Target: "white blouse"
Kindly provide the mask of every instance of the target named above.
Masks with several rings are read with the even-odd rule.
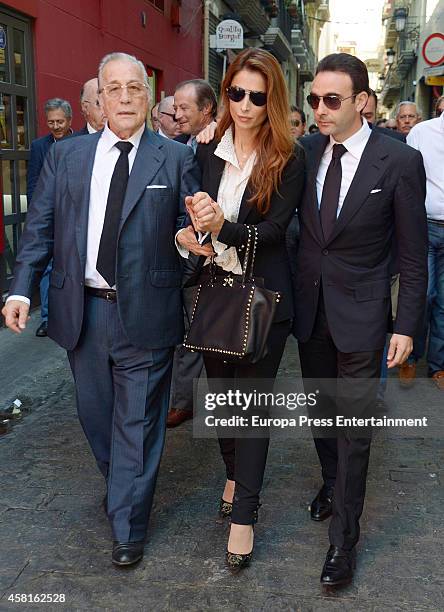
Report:
[[[241,203],[243,196],[255,162],[256,156],[255,151],[250,155],[243,168],[241,168],[235,151],[232,128],[231,125],[223,136],[214,153],[214,154],[226,161],[218,192],[217,201],[224,214],[225,219],[230,222],[237,222]],[[237,274],[241,274],[242,270],[235,247],[228,247],[223,243],[218,241],[216,237],[212,234],[212,243],[216,256],[214,260],[217,265],[223,268],[223,270]]]

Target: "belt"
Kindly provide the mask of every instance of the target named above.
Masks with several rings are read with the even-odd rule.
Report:
[[[444,220],[437,220],[428,218],[427,221],[433,224],[444,227]]]
[[[94,297],[97,297],[114,303],[117,299],[117,295],[116,290],[110,289],[103,289],[86,286],[86,293]]]

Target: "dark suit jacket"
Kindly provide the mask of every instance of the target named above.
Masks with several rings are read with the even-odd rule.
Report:
[[[54,139],[51,133],[32,141],[30,151],[30,156],[27,169],[27,197],[28,203],[31,201],[45,158],[52,144],[54,144]]]
[[[175,232],[185,224],[184,198],[200,189],[200,174],[191,149],[145,130],[142,136],[129,180],[123,207],[118,239],[116,271],[117,300],[121,322],[128,338],[133,345],[146,349],[173,347],[183,340],[183,323],[181,293],[181,262],[174,242]],[[28,214],[16,261],[11,293],[30,297],[50,258],[54,257],[53,270],[50,278],[48,335],[66,349],[71,350],[77,345],[82,326],[84,307],[84,282],[86,258],[90,185],[96,149],[101,133],[66,139],[51,148],[46,158]],[[151,185],[164,185],[166,188],[146,188]]]
[[[426,299],[427,281],[427,230],[425,206],[425,174],[421,154],[410,147],[373,131],[367,144],[331,236],[326,241],[322,234],[316,189],[316,178],[321,158],[329,139],[319,133],[304,141],[307,163],[307,186],[300,212],[301,229],[297,269],[295,334],[300,341],[305,342],[310,338],[315,320],[321,283],[329,327],[335,344],[339,350],[346,353],[377,350],[384,346],[390,318],[390,255],[392,240],[395,234],[399,249],[400,286],[397,314],[393,332],[410,336],[414,335],[422,318]]]
[[[81,129],[73,133],[72,136],[76,136],[87,135],[89,134],[86,123]]]
[[[218,237],[220,242],[238,249],[240,260],[243,260],[242,253],[248,237],[247,225],[256,225],[258,229],[258,245],[255,261],[254,275],[263,278],[266,289],[278,291],[283,295],[278,305],[275,318],[276,323],[293,317],[293,304],[291,278],[288,256],[286,248],[285,232],[303,193],[305,168],[302,149],[297,145],[294,155],[284,169],[279,194],[275,192],[272,196],[270,209],[266,214],[260,215],[255,206],[248,203],[251,192],[248,184],[242,199],[237,224],[225,220]],[[202,172],[202,190],[206,192],[216,201],[225,164],[224,160],[214,155],[214,151],[218,143],[214,141],[207,145],[198,145],[196,156]]]
[[[387,136],[400,141],[406,143],[406,137],[402,134],[394,130],[382,127],[377,126],[379,127],[373,126],[374,125],[370,124],[369,125],[374,132]]]
[[[173,140],[180,143],[184,144],[188,144],[187,143],[189,139],[189,135],[185,134],[180,134],[180,135],[174,138]]]

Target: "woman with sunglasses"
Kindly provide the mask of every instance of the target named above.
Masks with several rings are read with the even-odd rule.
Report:
[[[255,276],[262,277],[266,288],[280,292],[282,296],[267,341],[268,355],[253,365],[232,365],[212,357],[203,356],[208,378],[252,379],[275,379],[290,328],[293,310],[291,279],[285,240],[286,229],[300,200],[304,181],[304,165],[302,149],[293,142],[289,130],[289,114],[288,93],[281,69],[275,58],[266,51],[250,48],[240,53],[229,67],[222,86],[223,113],[218,123],[215,140],[207,145],[199,145],[196,155],[202,171],[202,191],[189,199],[187,205],[196,230],[210,233],[216,264],[226,272],[240,274],[248,231],[247,225],[257,225],[258,241],[254,270]],[[253,547],[253,525],[256,521],[269,441],[265,439],[219,438],[219,445],[226,469],[227,479],[220,504],[221,516],[231,516],[231,527],[226,559],[230,569],[235,572],[249,563]]]

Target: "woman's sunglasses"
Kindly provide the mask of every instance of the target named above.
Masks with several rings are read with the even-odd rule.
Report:
[[[264,92],[247,90],[239,87],[233,86],[229,86],[226,90],[228,98],[234,102],[239,102],[243,100],[246,94],[249,94],[249,98],[253,105],[258,106],[262,106],[266,105],[267,101],[267,94]]]
[[[320,100],[323,100],[324,105],[330,110],[338,110],[341,106],[342,102],[348,99],[352,98],[356,98],[356,95],[349,96],[345,98],[340,97],[335,95],[319,96],[315,94],[309,94],[307,97],[307,101],[310,107],[315,110],[319,107]]]

